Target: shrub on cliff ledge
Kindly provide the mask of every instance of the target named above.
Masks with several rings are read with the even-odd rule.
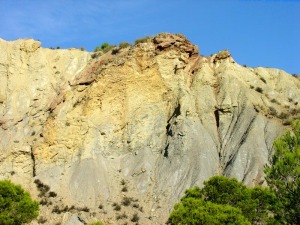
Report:
[[[147,37],[137,39],[135,40],[135,44],[144,43],[149,42],[147,41],[151,38],[149,36],[145,36]]]
[[[27,223],[36,218],[37,218],[38,214],[39,206],[38,202],[32,200],[28,192],[25,192],[20,185],[16,185],[8,180],[0,181],[0,225],[18,225],[22,224]]]

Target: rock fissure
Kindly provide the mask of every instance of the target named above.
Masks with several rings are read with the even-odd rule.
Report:
[[[35,177],[36,175],[36,162],[35,157],[32,146],[30,146],[30,152],[32,163],[32,176]]]

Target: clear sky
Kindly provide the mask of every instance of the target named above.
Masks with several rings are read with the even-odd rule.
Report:
[[[96,46],[106,42],[114,44],[124,41],[134,43],[135,39],[146,36],[151,36],[161,32],[182,33],[191,41],[200,47],[200,54],[209,55],[228,48],[236,61],[240,64],[254,67],[259,66],[279,68],[291,73],[300,74],[300,0],[157,0],[0,0],[0,38],[7,40],[14,40],[20,38],[33,38],[41,41],[43,47],[53,47],[60,46],[61,48],[82,47],[89,51],[93,51]]]

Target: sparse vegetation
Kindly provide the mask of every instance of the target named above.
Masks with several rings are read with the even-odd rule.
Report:
[[[145,43],[149,41],[148,40],[151,38],[149,36],[145,36],[147,37],[137,39],[135,40],[135,44]]]
[[[106,53],[116,46],[112,45],[111,45],[106,42],[104,42],[100,47],[98,46],[95,47],[94,52],[96,52],[103,51],[101,52]],[[94,58],[98,55],[94,54],[91,56],[93,58],[94,56]]]
[[[116,218],[117,220],[124,219],[128,218],[128,217],[125,213],[125,212],[122,214],[117,214]]]
[[[120,52],[120,48],[114,48],[111,53],[113,55],[115,55],[119,53]]]
[[[265,84],[266,82],[266,80],[262,77],[259,79],[264,82]]]
[[[43,217],[41,217],[36,221],[40,224],[45,224],[43,223],[47,222],[47,219]]]
[[[125,186],[120,190],[123,192],[127,192],[128,190],[127,186]]]
[[[139,204],[138,203],[134,203],[132,206],[132,207],[137,208],[139,208]]]
[[[49,197],[52,197],[53,198],[57,196],[57,193],[56,193],[52,191],[49,192]]]
[[[132,222],[138,222],[140,218],[137,213],[134,213],[131,219]]]
[[[269,107],[270,113],[270,115],[275,116],[277,115],[277,111],[274,107],[270,106],[272,107]]]
[[[287,113],[281,112],[278,116],[278,118],[283,119],[287,119],[288,118],[288,114]]]
[[[133,198],[129,197],[124,197],[121,203],[122,203],[123,206],[129,206],[133,200]]]
[[[119,44],[119,48],[124,49],[122,48],[126,48],[132,45],[129,44],[131,43],[126,42],[122,42]]]
[[[40,202],[40,205],[47,205],[47,206],[52,204],[52,202],[47,200],[47,198],[43,198]]]
[[[37,188],[40,193],[38,196],[41,197],[46,197],[46,193],[50,190],[50,187],[47,185],[46,185],[43,183],[38,179],[34,180],[34,182],[35,183]]]
[[[112,205],[114,210],[116,211],[120,211],[121,210],[121,206],[117,203],[113,203]]]
[[[260,93],[263,93],[263,89],[260,87],[256,87],[255,90],[256,91]]]
[[[276,99],[272,99],[271,102],[274,103],[279,104],[279,103]]]

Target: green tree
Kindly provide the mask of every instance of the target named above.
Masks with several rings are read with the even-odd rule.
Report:
[[[211,217],[210,213],[212,212],[212,216],[215,216],[216,211],[224,216],[221,217],[226,218],[225,214],[229,213],[228,218],[231,218],[232,208],[239,211],[242,216],[249,222],[252,224],[276,224],[271,213],[274,205],[276,205],[276,199],[273,193],[268,189],[260,187],[249,188],[234,178],[229,178],[221,176],[215,176],[204,182],[204,187],[201,189],[196,187],[186,190],[185,195],[181,200],[181,202],[176,205],[170,217],[170,219],[176,215],[176,220],[170,220],[175,224],[194,224],[192,223],[177,223],[179,217],[182,216],[184,221],[188,221],[189,219],[194,220],[195,215],[207,218]],[[191,215],[187,213],[192,210],[193,207],[196,211],[201,209],[200,214],[195,213]],[[220,211],[222,207],[226,207],[231,207],[230,210]],[[217,221],[220,223],[214,222],[217,224],[227,224],[228,223]],[[191,201],[191,199],[198,200],[200,201]],[[205,209],[202,207],[212,207]],[[206,223],[210,225],[214,223]],[[214,211],[210,208],[216,209]],[[230,224],[233,222],[227,222]],[[238,218],[236,218],[237,222]]]
[[[269,216],[273,206],[277,204],[276,199],[273,193],[269,190],[261,187],[249,188],[241,182],[238,181],[234,178],[229,178],[222,176],[215,176],[204,182],[204,186],[200,193],[203,198],[207,201],[219,204],[228,205],[239,208],[242,212],[245,217],[253,224],[266,224],[273,219]]]
[[[187,197],[183,198],[181,202],[176,204],[171,214],[169,219],[169,223],[171,224],[202,225],[218,225],[222,224],[235,225],[250,225],[250,223],[243,215],[240,209],[235,208],[227,205],[215,204],[204,200],[200,198]]]
[[[37,218],[38,214],[39,206],[38,202],[32,200],[28,192],[25,192],[20,185],[14,185],[11,181],[7,180],[2,180],[0,183],[0,225],[18,225],[22,224],[27,223],[36,218]]]
[[[288,131],[283,135],[276,140],[273,145],[274,149],[274,153],[270,161],[270,164],[265,167],[266,180],[270,188],[275,194],[281,205],[277,207],[276,214],[277,218],[281,220],[284,224],[300,224],[300,121],[299,120],[292,122],[292,131]]]

